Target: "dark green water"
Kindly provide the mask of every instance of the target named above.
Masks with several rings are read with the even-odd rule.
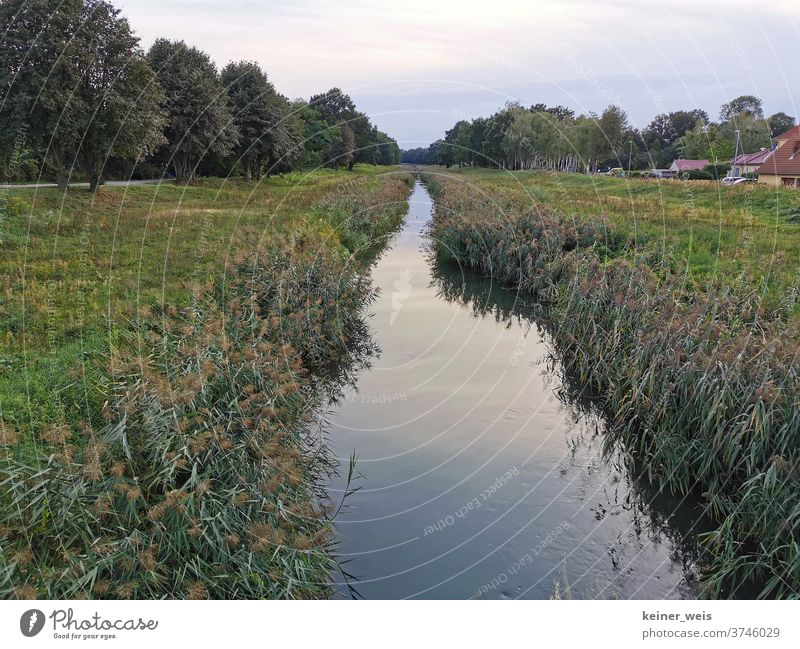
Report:
[[[328,415],[330,444],[345,463],[354,449],[358,455],[359,490],[349,497],[337,521],[340,539],[339,556],[359,593],[365,598],[688,598],[695,594],[695,539],[700,513],[693,503],[660,496],[621,462],[619,454],[602,455],[603,421],[575,397],[575,386],[565,385],[548,359],[549,345],[534,323],[535,308],[508,290],[456,268],[439,267],[428,252],[424,229],[431,216],[432,202],[425,188],[417,183],[403,228],[373,269],[372,278],[380,293],[370,324],[383,353]],[[341,499],[344,477],[332,484],[331,497]]]

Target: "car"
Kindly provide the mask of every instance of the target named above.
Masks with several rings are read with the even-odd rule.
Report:
[[[731,176],[723,178],[720,182],[720,184],[728,186],[735,185],[743,184],[751,182],[754,182],[754,179],[743,177],[729,177]]]

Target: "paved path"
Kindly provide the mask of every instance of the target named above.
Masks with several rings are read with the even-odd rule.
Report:
[[[105,182],[103,186],[130,186],[170,182],[174,182],[174,178],[166,178],[164,179],[140,180],[110,180]],[[54,188],[58,186],[54,183],[32,183],[28,184],[0,184],[0,189],[24,189],[47,188]],[[68,187],[81,188],[88,188],[89,184],[85,182],[83,183],[70,183]]]

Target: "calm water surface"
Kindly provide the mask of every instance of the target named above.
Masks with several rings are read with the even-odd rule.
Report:
[[[359,594],[366,598],[682,598],[694,596],[693,539],[698,513],[692,504],[658,496],[615,457],[602,456],[602,421],[563,395],[569,392],[548,363],[548,344],[529,315],[532,307],[508,290],[455,268],[438,268],[428,251],[425,231],[433,205],[424,186],[416,184],[405,223],[372,271],[373,282],[381,291],[370,323],[382,352],[346,397],[327,414],[331,445],[344,462],[355,449],[360,489],[349,497],[337,521],[340,538],[339,555]],[[345,479],[340,476],[330,490],[334,500],[341,499]]]

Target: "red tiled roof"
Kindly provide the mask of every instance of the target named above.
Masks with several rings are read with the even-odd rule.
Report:
[[[757,170],[757,174],[774,175],[800,175],[800,125],[799,125],[778,136],[777,140],[785,140],[784,144],[775,149],[773,153]]]
[[[765,149],[765,150],[749,154],[741,154],[732,161],[732,164],[739,165],[749,165],[762,164],[772,153],[772,149]]]
[[[678,159],[672,163],[677,166],[678,171],[702,170],[709,165],[709,160],[698,160]]]

